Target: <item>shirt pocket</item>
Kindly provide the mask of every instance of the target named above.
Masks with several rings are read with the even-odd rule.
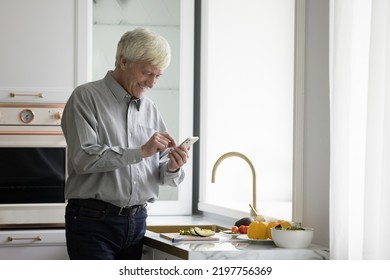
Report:
[[[157,132],[158,131],[154,128],[141,124],[137,124],[129,134],[129,139],[130,141],[133,146],[141,146],[145,144],[152,136],[153,134]]]

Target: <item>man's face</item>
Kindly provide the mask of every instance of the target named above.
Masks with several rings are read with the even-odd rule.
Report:
[[[118,81],[121,85],[128,93],[137,98],[142,98],[147,89],[152,88],[162,74],[162,70],[157,68],[150,63],[146,61],[142,61],[130,62],[124,58],[122,58],[120,64],[121,73]]]

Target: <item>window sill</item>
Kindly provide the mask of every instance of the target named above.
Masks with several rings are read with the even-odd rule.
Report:
[[[292,221],[292,215],[291,217],[292,209],[292,202],[262,202],[262,205],[260,213],[268,219],[281,219],[285,220]],[[225,217],[237,219],[250,215],[250,210],[248,206],[248,212],[242,211],[237,210],[208,203],[202,202],[198,202],[198,209],[203,212],[209,213]]]

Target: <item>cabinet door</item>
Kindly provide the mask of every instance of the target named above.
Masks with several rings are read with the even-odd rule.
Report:
[[[4,247],[0,247],[1,252],[0,253],[0,260],[65,260],[69,259],[66,248],[66,246],[55,246],[52,245],[48,246],[26,246]]]
[[[82,69],[77,69],[83,62],[78,49],[83,43],[78,41],[79,32],[88,29],[80,27],[87,22],[79,19],[87,17],[87,13],[80,15],[76,12],[88,1],[38,0],[1,0],[0,5],[0,32],[2,41],[0,55],[0,101],[15,102],[37,101],[42,102],[65,102],[75,86],[80,82],[78,74]],[[10,93],[17,94],[12,97]]]
[[[182,260],[182,259],[178,257],[167,253],[157,249],[154,249],[153,259],[156,260]]]
[[[146,245],[143,246],[142,256],[142,260],[153,260],[153,254],[154,250],[153,248]]]
[[[143,250],[142,260],[182,260],[182,259],[178,257],[165,252],[148,246],[146,245],[144,245]]]

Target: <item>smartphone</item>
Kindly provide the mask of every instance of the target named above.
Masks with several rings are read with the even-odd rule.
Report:
[[[189,148],[196,142],[199,140],[199,137],[195,136],[191,137],[189,137],[180,144],[179,146],[183,146],[188,149]]]

